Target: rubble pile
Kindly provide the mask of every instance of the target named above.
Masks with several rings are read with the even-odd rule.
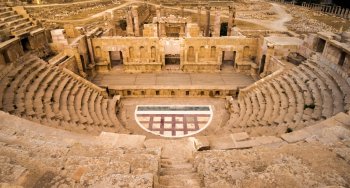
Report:
[[[333,32],[337,32],[337,28],[336,30],[335,28],[315,19],[310,18],[307,11],[299,8],[294,7],[290,7],[290,9],[286,9],[288,13],[292,15],[293,16],[293,20],[287,23],[286,26],[291,30],[300,33],[318,32],[323,31]],[[318,14],[320,13],[316,13],[314,14]]]
[[[237,18],[246,19],[255,19],[264,20],[271,19],[275,14],[276,16],[276,13],[272,11],[261,11],[257,12],[238,12],[237,14]]]
[[[27,12],[33,17],[40,19],[44,19],[59,20],[66,19],[69,17],[84,14],[84,16],[88,16],[99,10],[101,10],[113,7],[114,5],[111,1],[107,1],[109,2],[89,3],[79,5],[69,6],[60,6],[40,7],[41,8],[33,7],[29,7],[27,8]]]

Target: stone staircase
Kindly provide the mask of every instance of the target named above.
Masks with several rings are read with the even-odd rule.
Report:
[[[160,164],[159,172],[157,180],[154,185],[155,188],[172,188],[195,187],[203,187],[202,177],[198,174],[196,169],[193,164],[193,156],[195,149],[193,146],[193,141],[187,138],[172,140],[158,139],[150,139],[145,141],[146,148],[162,148]]]
[[[174,159],[168,158],[161,158],[161,163],[160,174],[158,180],[159,185],[155,186],[157,188],[170,188],[191,187],[202,187],[201,177],[198,174],[191,161],[183,158],[172,158]]]

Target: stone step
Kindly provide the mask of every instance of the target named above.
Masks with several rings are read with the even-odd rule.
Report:
[[[16,36],[20,36],[24,34],[34,30],[38,28],[38,26],[36,25],[30,25],[30,26],[22,28],[13,32],[12,33]]]
[[[161,167],[164,168],[170,168],[168,169],[175,168],[182,168],[180,169],[187,168],[193,168],[193,165],[190,163],[174,164],[167,164],[161,163]]]
[[[29,18],[23,18],[21,17],[19,18],[8,22],[5,24],[11,27],[19,24],[24,23],[29,21]]]
[[[160,175],[172,175],[187,174],[191,174],[196,172],[196,169],[195,168],[191,168],[185,167],[187,168],[161,168],[160,171]]]
[[[187,186],[185,187],[200,186],[201,184],[201,179],[198,174],[194,173],[193,174],[179,175],[168,175],[160,176],[158,181],[160,185],[173,186]]]
[[[24,28],[28,27],[32,25],[32,22],[29,21],[27,22],[20,23],[11,27],[11,31],[14,32]]]
[[[13,14],[15,15],[11,15],[4,17],[0,18],[1,21],[5,22],[9,22],[23,17],[21,15]]]
[[[15,11],[7,11],[5,12],[0,12],[0,18],[3,18],[14,15],[15,13]]]
[[[101,123],[101,125],[105,126],[107,125],[107,121],[105,120],[103,116],[101,107],[102,103],[103,96],[99,94],[98,95],[95,101],[95,110],[97,111],[95,111],[98,118]]]
[[[34,62],[30,63],[29,66],[25,66],[19,73],[16,77],[11,83],[10,87],[8,87],[4,96],[3,107],[4,107],[4,111],[11,112],[13,112],[15,109],[15,94],[19,87],[31,72],[37,68],[41,65],[38,61],[37,63],[34,59]]]
[[[15,104],[17,107],[17,109],[15,111],[16,114],[21,114],[25,112],[25,102],[26,98],[25,95],[29,89],[28,89],[31,84],[35,81],[37,77],[41,76],[44,71],[49,72],[47,71],[48,69],[42,64],[40,64],[39,68],[36,69],[32,72],[30,74],[23,82],[21,86],[17,91],[16,93]],[[29,99],[33,101],[33,98]]]
[[[175,165],[187,163],[189,162],[189,160],[183,159],[184,160],[176,159],[178,160],[170,159],[161,159],[161,164],[163,164]]]
[[[0,12],[5,12],[10,11],[13,9],[10,7],[0,7]]]

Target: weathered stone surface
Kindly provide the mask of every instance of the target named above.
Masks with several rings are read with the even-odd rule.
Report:
[[[99,137],[103,143],[110,145],[114,147],[134,148],[142,148],[144,147],[144,143],[146,136],[140,135],[134,135],[118,134],[114,133],[102,132]]]
[[[225,136],[222,136],[218,137],[214,136],[208,137],[208,138],[210,145],[210,149],[213,150],[221,150],[232,149],[236,147],[235,142],[231,136],[229,135]]]
[[[115,174],[111,174],[104,177],[99,181],[93,184],[92,187],[121,187],[134,188],[132,187],[139,188],[152,188],[153,186],[153,175],[151,174],[137,175],[131,175]]]
[[[248,133],[244,132],[240,132],[242,133],[235,133],[231,134],[232,138],[236,141],[241,141],[249,139],[249,137]]]
[[[281,138],[289,143],[293,143],[297,142],[302,141],[311,136],[312,136],[312,134],[304,130],[297,130],[299,131],[294,131],[290,133],[288,133],[281,135]]]
[[[342,113],[339,113],[333,117],[336,121],[341,122],[343,125],[348,127],[349,129],[350,127],[350,115],[349,115],[345,113],[341,112]]]
[[[193,141],[194,141],[195,147],[197,151],[209,150],[210,148],[210,143],[207,137],[205,136],[199,136],[197,137],[192,137]]]

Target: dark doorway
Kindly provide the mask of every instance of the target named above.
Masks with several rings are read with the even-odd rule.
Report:
[[[261,61],[259,69],[259,74],[263,73],[264,72],[264,68],[266,60],[266,55],[263,55],[261,59]]]
[[[123,63],[123,56],[121,51],[110,51],[109,54],[110,54],[111,66],[113,67],[117,66],[121,66]]]
[[[223,22],[222,24],[221,22],[220,32],[220,36],[227,36],[228,24],[227,22]]]
[[[21,44],[23,48],[23,51],[26,52],[30,50],[30,45],[29,40],[26,36],[26,38],[21,39]]]
[[[86,67],[84,57],[83,55],[80,55],[81,63],[82,63],[83,71],[86,72]]]
[[[180,65],[180,54],[166,54],[165,57],[165,65]]]
[[[342,52],[338,63],[339,66],[343,66],[345,61],[346,55],[346,53],[344,52]]]
[[[322,53],[324,49],[326,42],[326,41],[320,38],[318,42],[316,51]]]
[[[222,56],[222,60],[221,69],[224,68],[234,68],[236,55],[236,51],[223,51]]]

